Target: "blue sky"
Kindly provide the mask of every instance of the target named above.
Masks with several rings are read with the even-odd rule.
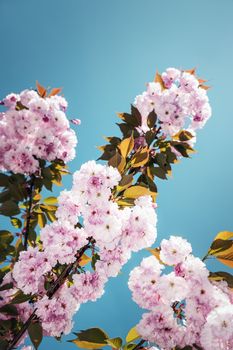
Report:
[[[233,71],[232,67],[233,57],[233,23],[232,19],[233,1],[205,0],[162,0],[71,0],[67,1],[57,0],[0,0],[0,41],[1,45],[0,60],[0,96],[4,97],[9,92],[18,92],[25,88],[34,87],[36,79],[46,86],[63,87],[63,92],[69,103],[69,118],[81,118],[83,124],[76,128],[79,140],[76,159],[69,165],[73,172],[85,161],[98,158],[99,154],[96,146],[103,144],[103,135],[114,135],[119,132],[113,123],[117,122],[116,112],[129,110],[129,105],[137,94],[145,89],[145,83],[153,79],[156,69],[162,71],[171,66],[182,68],[197,67],[199,75],[207,79],[212,87],[209,93],[210,100],[213,110],[213,116],[204,129],[198,133],[197,152],[190,160],[184,160],[174,167],[173,176],[169,181],[158,181],[159,192],[158,201],[158,242],[171,234],[183,235],[193,244],[195,254],[203,256],[211,241],[219,230],[233,230],[232,201],[233,190],[232,186],[233,164],[232,159],[233,139],[232,135],[233,125],[232,91]],[[108,283],[105,295],[97,302],[83,305],[75,318],[74,330],[95,326],[103,327],[113,336],[124,336],[129,328],[135,325],[139,319],[141,311],[131,299],[127,284],[129,271],[140,262],[141,258],[147,255],[145,251],[133,256],[118,278],[113,279]],[[75,346],[67,342],[59,343],[52,339],[44,339],[40,349],[71,349]],[[71,177],[67,177],[63,184],[69,188],[71,184]],[[212,262],[212,268],[220,268]]]

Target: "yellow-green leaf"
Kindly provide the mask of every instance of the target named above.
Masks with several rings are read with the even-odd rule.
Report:
[[[22,227],[22,223],[20,219],[16,218],[11,218],[11,222],[14,227],[17,228],[21,228]]]
[[[147,248],[147,249],[152,255],[156,257],[159,262],[164,265],[165,265],[161,259],[160,258],[160,248]]]
[[[130,198],[123,198],[125,199],[121,199],[117,200],[117,204],[120,206],[125,207],[130,207],[134,205],[134,199]]]
[[[120,337],[116,337],[118,338],[107,339],[107,343],[113,348],[116,349],[120,349],[122,345],[122,339]]]
[[[55,185],[60,186],[62,186],[62,182],[58,180],[54,179],[52,181]]]
[[[219,239],[227,240],[233,238],[233,232],[227,231],[222,231],[220,232],[216,235],[216,236],[214,240]]]
[[[139,338],[140,338],[140,336],[136,328],[137,327],[133,327],[128,333],[126,337],[126,340],[128,343],[133,341]]]
[[[125,158],[130,154],[133,149],[134,145],[134,139],[132,135],[129,138],[123,139],[119,145],[118,146],[119,149],[123,158]]]
[[[190,132],[186,130],[182,130],[180,131],[176,134],[172,136],[173,140],[183,141],[182,142],[188,141],[194,137],[194,135]]]
[[[149,151],[148,147],[144,147],[136,153],[134,155],[131,160],[131,167],[139,167],[144,165],[148,162],[149,158]]]
[[[79,333],[74,333],[77,337],[76,339],[70,340],[68,341],[74,343],[78,346],[82,348],[89,349],[98,349],[102,347],[107,345],[107,339],[109,338],[107,334],[101,329],[97,328],[91,328],[89,329],[80,331]]]
[[[44,203],[50,205],[58,204],[57,203],[57,198],[55,197],[48,197],[44,199]]]
[[[99,349],[104,346],[106,346],[106,343],[93,343],[85,341],[81,341],[77,339],[72,341],[72,342],[76,345],[81,348],[88,349]]]
[[[54,212],[52,211],[47,211],[46,214],[48,218],[51,222],[55,221],[57,219]]]
[[[58,207],[54,205],[47,205],[41,204],[40,207],[42,210],[47,212],[48,211],[56,212],[56,211]]]
[[[233,236],[233,232],[227,231],[220,231],[216,236],[210,247],[209,252],[208,250],[208,255],[218,255],[218,253],[222,253],[222,252],[227,250],[232,246],[233,242],[232,240]]]
[[[154,200],[156,193],[151,191],[147,188],[142,186],[139,186],[135,185],[137,186],[132,186],[125,190],[124,193],[124,197],[129,198],[133,198],[135,199],[141,196],[151,195]]]
[[[38,223],[41,229],[42,228],[45,226],[46,222],[46,218],[44,214],[42,213],[43,214],[38,213]]]

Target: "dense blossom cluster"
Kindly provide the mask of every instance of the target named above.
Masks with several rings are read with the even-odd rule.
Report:
[[[211,115],[211,109],[206,91],[194,74],[173,68],[169,68],[160,76],[160,81],[148,83],[146,91],[136,97],[134,103],[142,115],[142,129],[144,132],[148,130],[147,121],[148,114],[153,110],[156,112],[161,128],[165,135],[172,136],[181,130],[187,128],[195,136],[195,129],[202,128]]]
[[[137,326],[137,329],[142,338],[155,344],[164,350],[170,350],[177,346],[181,348],[195,344],[205,350],[229,350],[233,348],[233,293],[227,286],[226,282],[211,282],[208,277],[209,272],[203,261],[191,254],[191,246],[184,238],[172,236],[169,240],[163,240],[161,244],[160,258],[164,264],[173,267],[173,271],[166,274],[162,274],[162,270],[166,267],[153,256],[144,258],[140,266],[135,268],[130,274],[129,287],[132,292],[133,300],[141,307],[150,311],[149,313],[144,313],[141,320]]]
[[[129,259],[132,251],[136,251],[152,245],[156,238],[156,213],[150,196],[139,197],[135,202],[134,206],[121,209],[114,200],[113,189],[121,179],[119,172],[115,168],[98,164],[94,161],[88,161],[73,175],[73,188],[69,191],[63,191],[58,199],[59,207],[57,211],[57,220],[41,229],[40,239],[43,245],[42,249],[30,247],[27,251],[21,252],[18,262],[14,265],[13,276],[15,285],[25,293],[39,296],[34,305],[37,309],[37,314],[42,322],[43,328],[48,335],[55,336],[70,332],[72,325],[72,317],[80,305],[90,300],[94,301],[104,293],[104,286],[108,278],[117,275],[122,267]],[[75,262],[77,252],[88,243],[91,236],[95,243],[93,249],[98,258],[94,270],[86,270],[83,274],[80,269],[72,275],[72,283],[64,284],[50,300],[46,294],[45,285],[46,280],[55,278],[52,268],[59,264],[67,264]]]
[[[18,94],[11,94],[5,97],[1,103],[7,109],[0,114],[0,171],[11,171],[15,173],[23,173],[28,174],[35,173],[39,168],[39,164],[38,159],[43,159],[49,161],[59,159],[67,162],[73,159],[75,155],[75,147],[77,143],[77,139],[74,131],[70,129],[69,122],[66,116],[67,101],[62,96],[56,95],[42,98],[35,90],[25,90]]]

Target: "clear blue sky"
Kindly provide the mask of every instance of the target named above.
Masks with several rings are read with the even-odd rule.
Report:
[[[82,162],[99,157],[99,153],[95,146],[103,143],[102,136],[117,134],[115,111],[127,111],[135,95],[143,91],[146,82],[152,80],[156,69],[161,71],[171,66],[185,68],[197,67],[201,76],[207,78],[212,88],[209,94],[213,111],[213,117],[198,135],[197,152],[191,160],[184,160],[174,167],[173,176],[169,181],[159,183],[158,212],[158,242],[171,234],[178,234],[187,237],[193,245],[195,253],[202,256],[216,233],[221,230],[233,230],[233,215],[232,210],[233,190],[232,186],[233,164],[232,160],[233,140],[232,134],[233,126],[232,88],[233,76],[233,19],[233,0],[162,0],[68,0],[0,0],[0,96],[29,87],[34,87],[36,79],[46,86],[62,86],[65,95],[69,102],[69,117],[82,119],[82,125],[77,127],[79,142],[77,159],[70,164],[73,172]],[[75,330],[93,326],[101,326],[113,336],[124,336],[129,328],[135,325],[139,319],[141,312],[131,299],[127,286],[128,273],[148,253],[144,252],[135,255],[123,270],[121,275],[109,282],[104,296],[97,302],[83,305],[75,318]],[[74,345],[64,342],[60,344],[53,340],[45,339],[41,347],[42,350],[55,349],[73,349]],[[69,187],[72,179],[66,177],[65,186]]]

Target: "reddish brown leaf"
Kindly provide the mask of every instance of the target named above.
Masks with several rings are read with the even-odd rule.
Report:
[[[46,97],[47,91],[42,85],[41,86],[37,80],[36,83],[38,93],[42,98]]]
[[[53,88],[49,94],[48,96],[50,96],[48,97],[54,96],[58,94],[62,91],[62,88]]]
[[[193,75],[195,75],[196,69],[197,68],[192,68],[194,69],[186,70],[184,71],[188,73],[189,73]]]

